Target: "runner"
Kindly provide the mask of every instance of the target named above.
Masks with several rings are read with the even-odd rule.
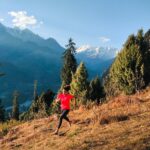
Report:
[[[61,107],[62,113],[59,119],[59,122],[57,128],[54,133],[54,134],[58,134],[58,132],[61,126],[63,118],[64,119],[69,123],[69,126],[71,126],[71,122],[67,116],[70,110],[70,101],[74,96],[70,94],[69,95],[70,85],[66,85],[65,87],[64,85],[63,92],[58,95],[56,101],[57,102],[61,101],[59,102],[61,102]]]

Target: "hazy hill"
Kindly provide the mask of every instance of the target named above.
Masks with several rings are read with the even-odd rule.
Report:
[[[61,60],[61,56],[64,50],[54,39],[50,38],[46,40],[37,35],[36,35],[27,29],[23,30],[15,29],[8,28],[0,24],[0,61],[2,65],[1,71],[6,73],[6,75],[0,79],[1,87],[1,95],[4,99],[5,104],[10,105],[10,100],[13,90],[19,90],[25,97],[22,96],[22,99],[32,98],[33,84],[34,80],[38,80],[38,86],[39,91],[46,90],[47,88],[51,88],[54,90],[58,89],[60,82],[60,70],[62,62]]]
[[[14,90],[18,90],[21,94],[20,101],[21,104],[27,100],[31,101],[33,93],[33,84],[34,80],[38,80],[38,89],[39,93],[44,90],[50,88],[54,91],[57,91],[60,85],[60,72],[62,65],[62,53],[64,52],[64,48],[60,46],[56,40],[52,38],[45,39],[34,33],[28,29],[21,30],[17,28],[10,28],[0,24],[0,62],[2,65],[0,68],[1,72],[3,72],[7,75],[1,78],[0,79],[0,97],[2,98],[5,105],[11,105],[12,98],[12,94]],[[89,77],[92,78],[97,75],[101,75],[110,65],[114,59],[117,50],[113,48],[107,48],[86,46],[82,46],[77,49],[76,57],[78,62],[83,61],[85,62],[87,68],[89,73]]]

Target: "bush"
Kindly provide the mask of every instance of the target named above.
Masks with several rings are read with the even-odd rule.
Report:
[[[52,106],[51,105],[53,101],[54,95],[54,93],[50,90],[49,89],[46,93],[42,93],[41,96],[39,96],[35,101],[34,99],[30,107],[27,112],[22,113],[19,118],[22,120],[28,120],[46,117],[50,115],[52,110]]]

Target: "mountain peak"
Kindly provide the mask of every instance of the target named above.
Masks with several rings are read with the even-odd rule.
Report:
[[[108,47],[96,47],[88,45],[84,45],[82,46],[77,49],[77,54],[80,55],[81,55],[93,58],[99,58],[104,59],[105,57],[105,59],[109,58],[107,59],[115,58],[118,51],[116,48]]]
[[[54,38],[50,37],[45,40],[47,41],[52,41],[57,42]]]

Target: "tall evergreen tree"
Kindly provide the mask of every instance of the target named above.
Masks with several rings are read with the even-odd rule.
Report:
[[[5,120],[5,110],[3,105],[2,104],[2,100],[0,98],[0,122],[4,122]]]
[[[18,100],[19,94],[16,90],[13,94],[13,103],[12,114],[12,118],[16,120],[19,120],[19,105]]]
[[[89,96],[91,100],[96,101],[99,103],[100,102],[100,98],[103,98],[104,96],[104,90],[101,84],[100,78],[97,76],[95,78],[91,80],[89,87]]]
[[[86,103],[86,101],[88,97],[88,88],[89,90],[88,75],[87,70],[83,62],[81,62],[72,78],[71,87],[71,92],[75,97],[78,104],[77,105],[81,103]]]
[[[124,46],[123,50],[119,53],[112,66],[110,70],[110,72],[108,76],[108,82],[112,82],[105,85],[107,85],[115,87],[114,92],[118,91],[123,92],[127,94],[131,94],[142,88],[144,85],[144,78],[143,80],[144,72],[144,66],[142,54],[140,47],[140,44],[139,44],[136,36],[132,35],[128,37],[128,39]]]
[[[144,37],[144,41],[145,47],[144,46],[145,51],[144,52],[144,57],[143,55],[144,59],[144,79],[147,86],[150,82],[150,29],[145,33]]]
[[[61,77],[62,83],[63,85],[61,86],[65,85],[70,84],[72,79],[72,74],[74,74],[76,70],[77,66],[77,63],[74,55],[76,51],[75,45],[76,45],[70,37],[68,45],[66,45],[66,50],[63,55],[63,67],[61,73]]]
[[[38,81],[36,79],[34,82],[34,88],[33,99],[36,101],[38,99],[38,95],[37,91]]]

